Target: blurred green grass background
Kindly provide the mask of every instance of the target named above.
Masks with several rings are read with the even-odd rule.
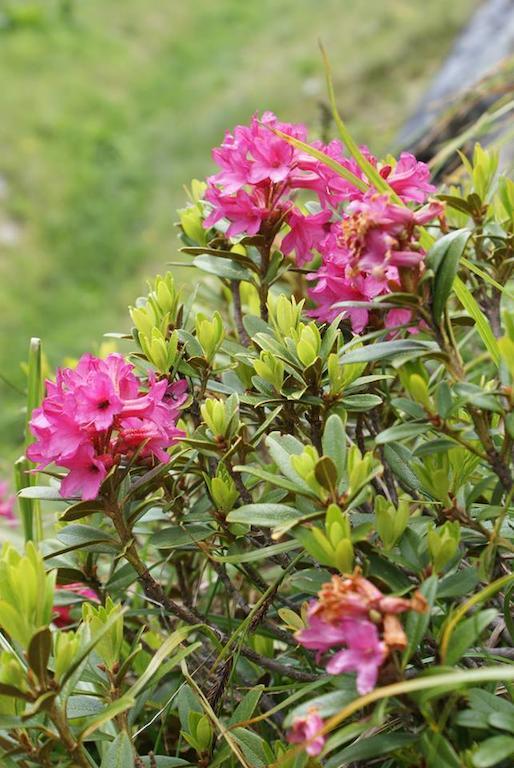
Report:
[[[325,93],[317,40],[322,38],[332,61],[339,104],[357,139],[378,152],[390,149],[396,132],[448,51],[455,36],[476,5],[474,0],[305,0],[207,0],[41,0],[0,2],[0,290],[2,334],[0,373],[21,390],[24,384],[20,367],[30,336],[41,336],[51,363],[97,347],[105,330],[127,330],[126,305],[144,290],[145,279],[177,257],[174,210],[184,202],[183,186],[193,177],[202,177],[211,171],[210,148],[221,141],[224,131],[259,110],[272,109],[285,120],[303,120],[320,133]],[[0,445],[10,454],[21,437],[22,396],[0,381],[3,406],[0,417]]]

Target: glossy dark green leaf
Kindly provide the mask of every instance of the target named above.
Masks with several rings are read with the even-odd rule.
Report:
[[[376,445],[380,445],[418,436],[425,433],[430,429],[430,425],[425,423],[421,424],[413,423],[403,423],[391,427],[383,431],[376,436],[375,441]]]
[[[447,650],[446,660],[449,665],[453,665],[458,661],[468,648],[472,646],[480,635],[496,616],[498,612],[494,609],[487,609],[478,612],[458,624],[451,637]]]
[[[149,542],[151,545],[161,549],[174,549],[187,546],[206,539],[215,533],[214,529],[208,526],[201,524],[191,523],[187,525],[176,525],[164,528],[151,536]]]
[[[440,323],[443,312],[452,290],[454,280],[458,270],[460,260],[465,249],[470,233],[468,230],[458,230],[458,231],[450,233],[441,239],[446,246],[442,252],[441,256],[433,259],[432,262],[437,262],[436,268],[431,264],[435,273],[432,304],[432,314],[436,323]]]
[[[304,513],[298,510],[283,504],[265,503],[261,504],[252,504],[244,505],[231,511],[227,516],[227,521],[231,523],[244,523],[250,525],[269,527],[275,527],[282,526],[287,523],[294,524],[306,516]]]
[[[417,736],[405,733],[385,733],[367,737],[369,738],[359,740],[355,743],[345,748],[342,752],[338,753],[338,757],[341,762],[341,765],[369,759],[387,754],[396,750],[404,748],[416,741]]]
[[[384,360],[388,359],[398,354],[402,353],[420,351],[420,352],[427,351],[434,348],[431,343],[412,340],[395,340],[386,342],[381,342],[341,352],[340,358],[341,364],[350,364],[362,362],[370,362]]]
[[[335,492],[336,487],[337,487],[338,473],[335,463],[329,456],[323,456],[315,463],[315,477],[319,484],[325,489],[330,492]]]
[[[52,635],[49,627],[44,627],[37,631],[31,639],[27,652],[27,659],[31,669],[37,677],[41,684],[46,680],[48,664],[52,648]]]
[[[420,483],[418,478],[411,468],[412,459],[412,455],[408,449],[403,446],[392,443],[384,444],[384,458],[390,468],[404,489],[410,491],[415,491],[419,489]]]
[[[514,737],[501,735],[494,736],[483,741],[474,753],[472,757],[472,763],[475,768],[489,768],[496,765],[501,762],[514,755]]]
[[[225,260],[218,257],[206,255],[202,255],[193,259],[193,264],[203,271],[221,278],[240,281],[242,280],[251,281],[251,274],[246,268],[242,266],[234,260]]]
[[[437,591],[438,583],[438,577],[434,575],[424,581],[419,590],[426,600],[428,605],[426,613],[420,613],[413,611],[409,612],[406,620],[405,627],[408,643],[402,658],[402,666],[405,667],[412,656],[415,652],[422,641],[428,628]]]

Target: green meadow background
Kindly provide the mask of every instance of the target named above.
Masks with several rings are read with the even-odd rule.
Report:
[[[0,304],[1,310],[0,381],[0,443],[5,458],[15,453],[21,440],[24,378],[21,365],[30,336],[41,336],[51,364],[98,347],[104,331],[128,329],[126,305],[145,289],[145,279],[178,257],[174,228],[175,210],[184,200],[183,185],[212,171],[210,150],[235,123],[247,120],[255,110],[272,109],[286,121],[305,120],[318,135],[323,129],[324,83],[317,41],[322,39],[332,61],[339,104],[357,139],[379,153],[393,147],[397,129],[415,105],[476,3],[471,0],[291,0],[44,0],[38,2],[0,1]]]

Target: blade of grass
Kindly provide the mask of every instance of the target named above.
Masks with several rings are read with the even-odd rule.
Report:
[[[27,373],[27,409],[25,429],[25,452],[32,439],[29,423],[34,409],[41,403],[43,392],[42,355],[41,340],[37,338],[31,338],[29,346]],[[32,541],[36,543],[42,539],[43,535],[40,501],[34,499],[18,497],[18,506],[24,533],[25,542]],[[17,492],[27,487],[37,485],[37,474],[30,471],[33,466],[24,455],[15,462],[15,485]]]
[[[327,53],[320,42],[320,47],[323,59],[329,100],[333,117],[342,141],[369,181],[377,191],[388,194],[394,201],[401,204],[402,202],[386,181],[372,164],[368,161],[351,135],[346,125],[340,115],[337,106],[330,64]]]

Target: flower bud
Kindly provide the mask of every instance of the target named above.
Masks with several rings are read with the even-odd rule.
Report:
[[[298,357],[304,366],[307,367],[313,364],[319,355],[321,347],[321,339],[319,331],[315,323],[310,324],[302,327],[296,349]]]
[[[459,521],[446,521],[443,526],[431,528],[428,533],[428,547],[432,561],[434,571],[439,572],[454,558],[457,553],[460,541],[461,531]]]
[[[284,365],[282,361],[274,355],[268,352],[262,351],[259,358],[253,361],[253,365],[257,375],[265,381],[273,385],[276,390],[280,391],[282,387],[284,378]]]
[[[268,301],[269,316],[270,322],[274,329],[277,336],[281,338],[290,336],[294,336],[300,322],[301,314],[304,302],[303,300],[297,303],[293,296],[290,301],[282,293],[277,299],[270,294]]]
[[[196,330],[196,337],[201,347],[207,362],[212,363],[216,353],[221,345],[224,337],[223,324],[222,319],[219,313],[215,312],[211,320],[201,313],[197,314],[195,322]]]
[[[118,615],[116,619],[111,625],[109,629],[101,638],[95,647],[95,651],[108,669],[112,669],[118,661],[119,663],[123,640],[123,627],[124,623],[119,604],[114,604],[110,597],[108,597],[105,606],[84,602],[82,608],[82,617],[84,622],[88,627],[92,637],[104,630],[106,624],[114,617]]]

